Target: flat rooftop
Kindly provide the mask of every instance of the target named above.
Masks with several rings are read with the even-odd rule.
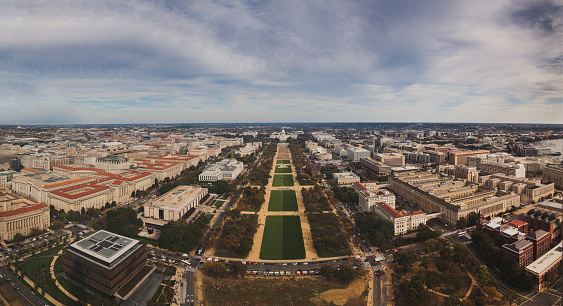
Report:
[[[526,270],[536,275],[541,275],[545,270],[549,268],[558,261],[562,260],[563,248],[563,242],[561,242],[548,252],[526,267]]]
[[[182,185],[177,187],[165,194],[153,201],[149,206],[165,206],[171,208],[181,208],[186,200],[190,200],[191,196],[192,196],[202,189],[202,188],[196,186]]]
[[[140,242],[136,240],[116,234],[102,230],[101,230],[81,240],[70,245],[70,247],[80,251],[106,263],[109,265],[116,259],[124,254]]]

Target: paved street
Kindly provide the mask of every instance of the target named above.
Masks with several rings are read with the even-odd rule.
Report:
[[[37,297],[26,287],[8,270],[2,267],[2,273],[5,277],[2,281],[6,280],[10,282],[13,286],[15,288],[16,296],[20,301],[26,305],[35,305],[39,306],[41,305],[45,305],[45,303]]]

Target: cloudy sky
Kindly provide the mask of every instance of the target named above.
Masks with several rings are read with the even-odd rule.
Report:
[[[389,122],[514,122],[563,123],[563,1],[466,0],[344,1],[316,0],[236,1],[48,0],[0,0],[0,124],[233,122],[330,122],[334,121]]]

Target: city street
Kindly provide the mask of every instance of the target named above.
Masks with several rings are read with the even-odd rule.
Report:
[[[13,291],[18,299],[23,303],[27,305],[33,305],[40,306],[46,304],[42,300],[37,297],[24,285],[11,273],[8,269],[2,268],[2,274],[5,278],[0,281],[8,281],[12,286],[15,290]]]

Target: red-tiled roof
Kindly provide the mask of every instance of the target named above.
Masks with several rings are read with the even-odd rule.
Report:
[[[88,184],[84,184],[68,187],[53,191],[50,193],[55,194],[66,198],[73,199],[79,198],[85,196],[104,190],[109,189],[109,187],[108,186],[104,186],[93,184],[95,183],[92,183]],[[84,187],[89,187],[93,188],[87,191],[72,195],[71,195],[66,192]]]
[[[120,185],[124,182],[120,180],[117,180],[112,183],[114,185]]]
[[[386,211],[394,218],[399,218],[409,216],[424,214],[424,212],[420,211],[421,210],[411,212],[407,214],[401,214],[399,213],[385,202],[378,202],[377,204],[379,205]]]
[[[355,182],[354,184],[358,189],[363,190],[367,190],[367,188],[362,184],[358,182]]]
[[[22,168],[22,171],[26,171],[34,173],[40,173],[41,171],[33,169],[28,168],[24,168],[23,170]]]
[[[89,180],[93,179],[89,177],[83,177],[85,178],[80,178],[68,181],[65,181],[57,183],[45,185],[42,187],[46,189],[54,188],[62,186],[80,182],[88,180]]]
[[[394,218],[399,218],[405,216],[401,214],[400,214],[394,209],[387,204],[388,203],[382,202],[378,202],[377,204],[379,205],[386,211]]]
[[[10,211],[0,212],[0,217],[7,217],[30,212],[42,209],[47,207],[46,205],[37,203],[37,204],[32,205],[13,210]]]
[[[409,215],[415,215],[424,214],[424,212],[419,210],[418,211],[414,211],[408,214]]]
[[[513,227],[517,228],[523,225],[528,224],[526,222],[518,220],[514,220],[511,222],[507,224]]]

